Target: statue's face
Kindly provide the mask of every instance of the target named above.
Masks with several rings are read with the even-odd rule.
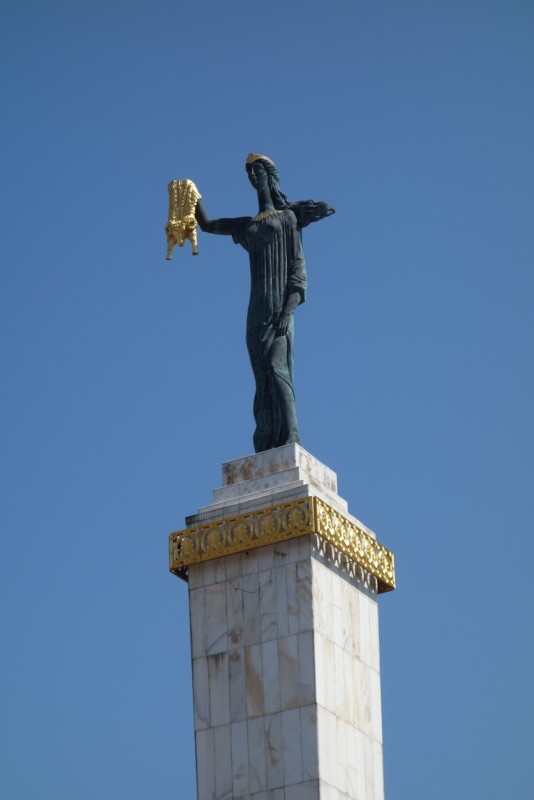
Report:
[[[268,185],[268,176],[265,168],[261,161],[257,161],[247,166],[247,173],[252,186],[259,191]]]

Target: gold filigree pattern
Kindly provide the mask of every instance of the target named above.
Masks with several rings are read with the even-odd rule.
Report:
[[[252,512],[246,515],[234,516],[214,522],[203,524],[170,535],[170,570],[183,577],[188,567],[193,564],[279,542],[313,531],[313,511],[307,497],[302,500]]]
[[[335,547],[345,554],[348,558],[357,563],[377,578],[379,593],[395,589],[395,578],[394,555],[382,545],[360,528],[353,522],[318,498],[314,498],[317,528],[316,532]]]
[[[273,507],[194,526],[170,535],[170,571],[185,579],[190,565],[315,533],[331,544],[350,559],[376,577],[379,593],[395,589],[394,555],[349,519],[318,498],[307,497]]]

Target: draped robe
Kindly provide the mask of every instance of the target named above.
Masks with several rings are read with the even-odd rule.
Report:
[[[300,303],[304,302],[307,287],[306,270],[301,240],[301,228],[334,212],[327,204],[304,201],[291,204],[281,212],[260,221],[247,216],[232,220],[231,233],[235,242],[247,250],[250,262],[251,289],[247,316],[246,343],[256,383],[254,414],[256,425],[254,436],[255,451],[259,452],[299,441],[293,382],[294,319],[292,314],[287,333],[283,336],[277,333],[276,326],[289,293],[299,292]]]

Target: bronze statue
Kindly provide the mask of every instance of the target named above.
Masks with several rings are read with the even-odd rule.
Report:
[[[251,184],[257,192],[259,208],[256,216],[210,220],[200,202],[196,206],[196,219],[202,230],[209,233],[229,235],[249,253],[251,280],[251,290],[247,318],[246,338],[248,351],[256,383],[254,410],[256,428],[253,439],[256,453],[299,441],[293,384],[294,310],[304,301],[307,285],[305,264],[301,240],[301,228],[334,213],[334,209],[322,202],[307,201],[289,202],[280,189],[278,170],[273,162],[268,156],[250,153],[246,161],[246,170]]]

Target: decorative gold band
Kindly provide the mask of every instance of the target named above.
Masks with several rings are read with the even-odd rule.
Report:
[[[267,508],[195,526],[170,535],[170,571],[187,581],[188,566],[195,564],[314,533],[326,540],[345,555],[377,578],[379,593],[393,590],[395,586],[395,571],[393,554],[350,520],[317,497],[309,497]]]

